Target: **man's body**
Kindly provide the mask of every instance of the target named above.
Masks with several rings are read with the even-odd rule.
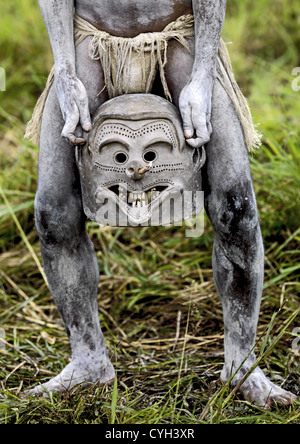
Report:
[[[86,232],[81,198],[80,183],[75,161],[74,145],[85,142],[76,132],[78,124],[87,132],[91,129],[91,116],[108,97],[104,87],[104,77],[100,62],[92,60],[87,53],[91,38],[87,38],[75,48],[73,36],[73,6],[79,15],[100,29],[116,36],[133,37],[144,32],[162,31],[166,25],[181,16],[193,13],[195,18],[195,41],[190,43],[191,53],[176,41],[170,41],[168,49],[168,62],[165,73],[174,104],[180,108],[187,141],[193,148],[207,143],[207,160],[203,181],[206,209],[216,233],[213,262],[215,282],[223,304],[225,328],[225,365],[221,376],[224,381],[228,380],[251,351],[255,340],[263,282],[264,253],[249,165],[247,148],[242,127],[232,103],[216,78],[216,58],[225,16],[226,0],[78,0],[39,0],[40,5],[50,38],[55,60],[55,82],[49,94],[45,107],[40,140],[39,181],[36,199],[36,225],[40,236],[43,262],[53,296],[68,333],[72,351],[72,361],[60,375],[44,385],[48,391],[59,391],[85,381],[106,383],[114,380],[115,374],[108,357],[100,327],[97,306],[98,266],[93,247]],[[240,389],[246,397],[262,406],[272,404],[273,400],[286,404],[292,402],[293,396],[272,384],[258,368]],[[237,384],[256,359],[252,352],[232,383]],[[42,393],[42,389],[35,389],[28,394]]]

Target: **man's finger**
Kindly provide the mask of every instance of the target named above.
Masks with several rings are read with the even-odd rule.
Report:
[[[183,105],[179,107],[181,108],[180,109],[183,123],[183,127],[184,133],[185,138],[192,138],[194,134],[194,128],[192,120],[191,111],[191,109],[189,105]]]
[[[193,148],[199,148],[208,143],[210,139],[210,137],[206,138],[196,137],[198,138],[191,138],[186,140],[187,144],[191,146]]]
[[[196,128],[196,133],[195,137],[191,138],[187,138],[187,142],[191,147],[195,148],[199,148],[209,142],[211,134],[210,127],[206,125],[206,122],[205,125],[201,125],[197,127]]]
[[[74,134],[70,133],[65,136],[63,136],[68,142],[75,146],[85,145],[86,141],[85,139],[76,137]]]
[[[196,140],[197,141],[193,144],[197,143],[198,145],[197,147],[203,146],[209,142],[212,132],[212,127],[210,121],[210,113],[205,113],[196,108],[198,107],[192,109],[192,117],[196,135],[195,134]]]
[[[80,123],[82,127],[82,128],[85,132],[89,132],[90,131],[92,127],[88,101],[87,97],[82,98],[82,99],[77,101],[77,105],[79,110],[80,118]]]
[[[208,143],[210,140],[211,133],[208,130],[206,126],[199,129],[197,129],[196,132],[196,136],[194,137],[186,137],[187,140],[186,140],[189,145],[194,148],[198,148]]]
[[[79,111],[77,107],[78,106],[75,106],[73,112],[67,116],[64,128],[63,129],[61,136],[74,146],[78,145],[82,145],[86,142],[85,139],[76,136],[75,133],[77,127],[79,122]]]

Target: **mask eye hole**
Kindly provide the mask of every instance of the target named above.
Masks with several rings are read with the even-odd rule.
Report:
[[[153,162],[157,159],[158,155],[154,150],[150,150],[145,153],[144,153],[143,157],[144,161],[149,162]]]
[[[124,152],[119,152],[115,154],[114,159],[115,163],[119,164],[122,165],[120,164],[125,164],[128,160],[128,155]]]

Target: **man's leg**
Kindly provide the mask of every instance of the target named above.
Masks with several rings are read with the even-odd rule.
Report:
[[[233,104],[218,81],[216,81],[214,91],[212,107],[212,122],[213,132],[211,140],[207,147],[207,162],[202,171],[206,210],[215,231],[215,237],[213,259],[213,267],[216,286],[222,302],[225,328],[225,364],[221,375],[222,381],[227,381],[237,370],[249,354],[249,356],[231,383],[236,386],[255,361],[255,355],[251,351],[255,343],[264,277],[264,250],[250,171],[249,158],[242,127]],[[284,404],[290,403],[294,396],[271,383],[258,368],[239,389],[247,399],[266,408],[275,401]],[[175,42],[171,47],[167,76],[174,100],[177,105],[180,92],[189,78],[193,62],[191,56]]]
[[[85,228],[85,217],[82,207],[80,181],[75,161],[75,149],[61,138],[63,123],[55,90],[52,88],[45,107],[42,126],[39,158],[38,187],[35,204],[36,226],[39,233],[43,263],[53,297],[64,323],[70,342],[72,354],[72,360],[60,374],[42,386],[28,391],[27,395],[44,394],[45,390],[57,392],[64,391],[80,383],[93,382],[107,383],[113,381],[115,376],[113,367],[109,360],[99,321],[97,298],[99,275],[98,264],[94,249]],[[82,45],[77,51],[77,57],[79,61],[78,74],[86,85],[90,98],[91,114],[104,98],[97,95],[102,90],[100,65],[86,59],[85,49]]]
[[[207,149],[208,158],[203,177],[206,209],[215,231],[215,237],[213,257],[213,267],[216,286],[222,302],[225,333],[225,363],[221,376],[222,381],[227,381],[239,368],[244,363],[233,379],[232,385],[237,385],[255,361],[255,354],[252,350],[255,344],[263,286],[264,272],[264,251],[255,196],[251,177],[249,159],[243,131],[234,107],[220,83],[216,81],[214,92],[212,121],[213,131],[212,137]],[[269,407],[274,401],[284,404],[290,403],[295,397],[274,384],[266,378],[258,367],[240,388],[245,398],[263,407]]]

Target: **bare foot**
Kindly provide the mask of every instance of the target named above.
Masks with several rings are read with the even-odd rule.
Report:
[[[297,396],[281,388],[270,381],[264,374],[261,369],[257,368],[241,386],[239,390],[244,396],[245,399],[258,406],[267,410],[270,410],[275,403],[282,406],[287,405],[291,405],[297,400]]]
[[[62,393],[70,390],[76,386],[81,385],[83,387],[93,383],[100,383],[101,385],[114,383],[115,377],[115,372],[112,364],[108,361],[103,366],[103,362],[97,361],[80,361],[76,359],[69,364],[68,364],[60,374],[47,382],[27,391],[23,392],[22,397],[26,398],[32,396],[38,396],[49,397],[49,393]]]

